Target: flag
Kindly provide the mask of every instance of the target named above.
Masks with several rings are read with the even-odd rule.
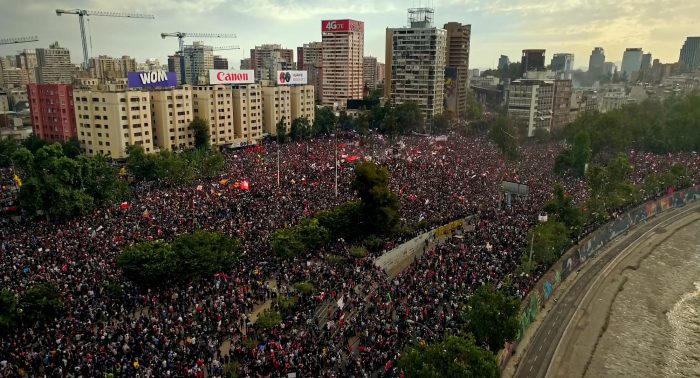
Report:
[[[360,158],[358,155],[351,155],[347,157],[347,161],[350,162],[352,162]]]
[[[18,188],[21,188],[22,184],[22,181],[19,176],[15,174],[13,178],[15,183]]]
[[[221,179],[220,181],[219,179],[219,184],[222,185],[226,185],[228,181],[228,179]]]
[[[392,299],[389,291],[387,294],[387,303],[391,303]]]
[[[198,185],[196,188],[197,191],[203,191],[203,187],[202,185]]]
[[[146,209],[143,213],[143,218],[149,218],[150,216],[150,212],[147,210]]]
[[[129,207],[129,206],[128,202],[122,202],[120,205],[120,209],[128,209]]]
[[[243,190],[250,190],[249,183],[247,180],[245,180],[241,182],[240,187]]]

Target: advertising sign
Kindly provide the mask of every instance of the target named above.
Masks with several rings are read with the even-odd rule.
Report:
[[[177,84],[177,76],[175,72],[155,71],[148,72],[127,72],[128,84],[128,88],[144,88],[167,87],[175,87]]]
[[[254,70],[209,70],[209,76],[210,84],[251,84],[255,82],[254,75]]]
[[[304,85],[308,83],[307,75],[307,71],[298,71],[300,70],[292,71],[287,70],[285,71],[277,71],[277,77],[278,85]]]
[[[452,67],[446,67],[444,76],[445,78],[444,104],[444,108],[448,116],[448,117],[452,118],[458,115],[457,113],[458,91],[458,80],[457,69]]]
[[[350,31],[363,32],[364,30],[364,23],[360,21],[350,20],[347,19],[343,20],[322,20],[322,32],[346,32]]]

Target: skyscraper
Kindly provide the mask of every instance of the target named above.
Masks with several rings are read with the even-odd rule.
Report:
[[[363,68],[364,86],[371,91],[372,90],[376,89],[378,69],[377,68],[378,65],[376,57],[363,57]]]
[[[621,68],[621,74],[623,78],[627,81],[632,81],[636,80],[636,76],[640,69],[642,61],[642,48],[627,48],[623,55],[623,58]]]
[[[102,79],[127,78],[127,72],[133,72],[137,70],[136,60],[128,56],[123,56],[120,58],[115,58],[103,55],[89,59],[88,67],[91,74],[94,78]]]
[[[694,70],[700,68],[700,37],[687,37],[686,41],[680,51],[679,62],[683,63],[688,70]]]
[[[603,68],[605,61],[605,55],[603,47],[595,47],[590,56],[589,61],[588,71],[591,76],[597,77],[603,74]]]
[[[460,116],[466,112],[468,87],[469,85],[469,65],[471,25],[466,25],[456,22],[449,22],[443,25],[446,32],[446,67],[455,69],[457,75],[455,84],[456,88],[456,97],[454,100],[447,95],[447,106],[453,116]],[[457,106],[451,107],[452,103]]]
[[[276,80],[276,71],[294,69],[294,54],[293,49],[284,49],[278,44],[263,44],[250,50],[251,58],[251,67],[255,72],[255,77],[256,81],[265,80]]]
[[[554,54],[551,60],[551,66],[553,71],[560,72],[570,72],[573,70],[574,62],[574,54],[566,53],[557,53],[559,54]]]
[[[208,83],[208,71],[214,68],[213,47],[205,45],[201,42],[194,41],[192,45],[185,45],[183,55],[185,71],[182,79],[182,83],[197,85]]]
[[[60,47],[59,42],[55,42],[47,48],[40,48],[36,49],[38,71],[37,78],[39,83],[44,84],[56,84],[60,83],[69,84],[72,82],[73,74],[77,71],[77,67],[70,62],[70,53],[68,49]]]
[[[530,71],[544,71],[545,67],[545,49],[525,49],[522,51],[521,68],[521,74]]]
[[[37,82],[36,71],[38,65],[37,61],[36,50],[25,49],[16,56],[16,67],[22,69],[26,71],[30,82],[34,83]]]
[[[498,69],[501,70],[507,70],[510,64],[510,62],[509,57],[505,55],[501,55],[498,61]]]
[[[386,40],[385,97],[394,104],[400,104],[412,101],[417,103],[423,114],[427,125],[431,124],[434,116],[443,112],[445,93],[445,64],[447,37],[446,30],[434,27],[433,22],[434,9],[430,8],[414,8],[408,10],[409,27],[386,29]]]
[[[320,103],[321,95],[322,73],[322,60],[323,46],[321,42],[311,42],[297,48],[297,69],[307,71],[308,83],[314,86],[315,101]]]
[[[227,59],[223,57],[216,55],[213,57],[213,61],[214,69],[221,69],[226,70],[229,68],[229,64]]]
[[[325,105],[336,105],[342,108],[346,108],[348,99],[363,99],[363,91],[364,23],[356,20],[345,19],[343,20],[325,20],[321,22],[322,30],[322,88],[321,103]]]

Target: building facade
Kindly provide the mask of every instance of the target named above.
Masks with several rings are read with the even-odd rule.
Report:
[[[182,84],[200,85],[208,83],[209,78],[208,74],[210,70],[214,68],[213,47],[205,45],[201,42],[195,42],[191,45],[184,46],[184,52],[181,59],[184,59],[184,74],[182,78]]]
[[[89,156],[104,155],[117,159],[122,159],[127,157],[126,149],[132,145],[141,145],[146,153],[154,152],[150,102],[150,97],[148,92],[138,90],[113,92],[86,90],[75,90],[73,94],[79,142],[84,153]]]
[[[294,69],[294,56],[293,49],[287,49],[283,48],[278,44],[263,44],[250,50],[250,61],[251,67],[255,72],[256,81],[267,80],[276,80],[276,71]]]
[[[77,67],[71,63],[69,50],[60,46],[56,41],[47,48],[36,48],[37,64],[37,82],[41,84],[71,84],[73,76],[77,72]]]
[[[523,75],[529,71],[545,71],[545,51],[547,50],[541,49],[522,49],[521,68],[521,74]]]
[[[552,103],[552,114],[551,131],[557,131],[563,129],[566,125],[570,123],[571,115],[571,100],[573,92],[572,80],[568,79],[559,79],[554,81],[554,91]]]
[[[260,84],[253,84],[242,86],[233,86],[234,123],[235,135],[241,135],[242,143],[253,144],[263,137],[263,122],[262,109],[263,101],[262,90]]]
[[[627,81],[635,81],[641,67],[643,53],[641,48],[627,48],[624,53],[622,62],[621,67],[621,74],[623,79]]]
[[[311,42],[309,43],[297,48],[297,69],[307,71],[308,83],[314,86],[315,100],[316,102],[320,103],[322,82],[322,64],[323,46],[321,42]]]
[[[519,79],[512,82],[508,88],[507,103],[508,115],[512,117],[518,126],[526,128],[528,137],[534,136],[536,130],[542,129],[550,132],[552,123],[552,114],[554,95],[554,80],[524,79]]]
[[[16,55],[15,60],[16,58],[15,66],[28,72],[27,73],[29,83],[37,83],[37,68],[38,64],[37,61],[36,50],[26,49]]]
[[[371,91],[377,88],[377,83],[378,67],[377,58],[373,57],[363,57],[363,69],[364,83],[364,87]]]
[[[290,87],[290,97],[291,117],[292,121],[298,118],[306,117],[312,126],[315,119],[315,95],[314,93],[315,89],[313,85],[299,85]]]
[[[605,59],[605,55],[603,47],[595,47],[590,56],[589,61],[588,71],[590,75],[592,75],[597,78],[603,74]]]
[[[28,84],[27,89],[29,101],[33,131],[35,135],[43,140],[51,142],[64,142],[77,136],[76,121],[76,116],[73,98],[73,89],[71,85],[63,84]]]
[[[252,69],[251,66],[251,62],[250,58],[245,58],[240,60],[240,70],[247,70]]]
[[[498,69],[502,71],[505,70],[507,70],[510,64],[510,61],[508,56],[504,55],[500,55],[498,62]]]
[[[321,101],[323,105],[337,106],[341,108],[346,108],[348,99],[362,99],[364,81],[363,68],[364,46],[364,23],[360,21],[345,19],[347,20],[325,20],[321,22],[322,30],[322,68]]]
[[[454,116],[459,117],[466,112],[468,91],[469,87],[469,65],[471,25],[466,25],[456,22],[449,22],[444,25],[446,32],[446,51],[445,66],[454,69],[456,73],[456,107]]]
[[[27,70],[15,67],[7,67],[0,70],[0,83],[6,88],[23,88],[30,83],[30,77]]]
[[[137,70],[136,60],[128,56],[122,56],[120,59],[102,55],[95,58],[90,58],[88,63],[91,76],[94,78],[105,80],[119,78],[126,78],[128,72],[133,72]]]
[[[181,87],[154,90],[147,92],[150,98],[151,119],[152,131],[153,136],[152,141],[154,148],[162,151],[167,150],[175,151],[188,149],[194,147],[194,139],[193,132],[188,128],[194,117],[192,102],[192,86],[185,85]]]
[[[557,53],[559,54],[554,54],[551,60],[551,70],[558,72],[562,72],[567,73],[573,71],[574,65],[574,54],[566,53]]]
[[[696,70],[700,68],[700,37],[687,37],[685,42],[680,51],[679,61],[686,66],[684,67],[692,71]]]
[[[228,59],[225,58],[214,54],[213,59],[213,69],[222,69],[226,70],[229,69],[229,64]]]
[[[434,116],[443,113],[444,108],[445,90],[444,80],[447,37],[444,29],[433,27],[432,22],[432,9],[425,9],[424,12],[410,13],[417,10],[409,10],[409,18],[410,26],[402,28],[386,28],[386,41],[385,96],[387,100],[395,104],[401,104],[409,102],[415,102],[421,110],[427,125],[431,124]],[[413,14],[418,18],[410,19]]]
[[[290,133],[292,117],[291,112],[291,87],[287,86],[270,86],[263,84],[262,89],[262,105],[263,113],[262,117],[263,123],[263,131],[273,136],[277,136],[277,125],[284,116],[285,133]]]

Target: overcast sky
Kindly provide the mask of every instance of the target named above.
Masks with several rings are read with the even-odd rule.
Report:
[[[40,42],[0,47],[0,55],[14,54],[20,48],[44,47],[55,40],[71,50],[71,59],[78,64],[82,59],[77,15],[55,16],[55,8],[138,12],[155,14],[156,20],[91,17],[88,26],[92,44],[91,55],[132,56],[140,62],[153,57],[167,64],[167,56],[177,49],[177,39],[161,39],[160,33],[177,31],[192,32],[235,33],[239,38],[205,40],[213,46],[239,45],[243,50],[220,51],[237,68],[241,58],[249,56],[249,49],[262,43],[279,43],[290,49],[321,38],[320,20],[350,18],[365,21],[365,55],[379,56],[379,61],[384,61],[385,28],[406,25],[406,8],[420,5],[415,0],[129,0],[0,0],[0,38],[38,34]],[[596,46],[604,47],[607,61],[620,62],[625,47],[641,47],[663,62],[676,62],[683,42],[687,36],[700,35],[700,0],[434,0],[430,2],[423,0],[421,4],[435,7],[435,24],[440,26],[449,21],[472,24],[470,68],[495,67],[500,54],[508,55],[514,61],[519,59],[520,51],[525,48],[545,48],[548,62],[553,53],[566,52],[575,53],[575,67],[587,67],[590,51]]]

